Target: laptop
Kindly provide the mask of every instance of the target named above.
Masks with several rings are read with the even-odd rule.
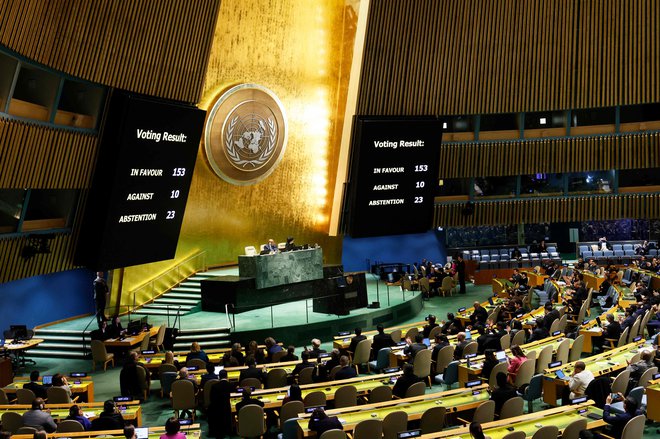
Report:
[[[600,317],[596,317],[597,326],[602,326],[602,323]]]
[[[507,361],[507,357],[505,351],[497,351],[495,355],[496,359],[500,362],[505,362]]]
[[[471,340],[472,338],[471,332],[470,330],[466,330],[465,333],[465,340]]]
[[[42,378],[42,384],[45,385],[49,386],[52,385],[52,380],[53,376],[51,375],[44,375]]]
[[[562,379],[562,380],[566,378],[566,376],[563,372],[562,370],[557,370],[555,373],[557,378]]]
[[[423,344],[424,344],[428,347],[430,347],[431,343],[429,338],[424,338],[423,340]]]
[[[135,428],[135,432],[137,439],[147,439],[149,435],[149,430],[147,427],[144,427],[140,428]]]
[[[215,366],[214,369],[214,374],[217,375],[218,375],[220,371],[224,369],[224,366]]]

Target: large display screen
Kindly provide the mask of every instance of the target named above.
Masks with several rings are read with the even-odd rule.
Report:
[[[92,186],[88,198],[76,255],[76,263],[97,270],[105,270],[174,258],[206,113],[194,107],[168,101],[158,101],[115,91],[111,98],[107,115],[103,128],[99,154]]]
[[[430,229],[433,213],[434,197],[438,183],[439,151],[442,134],[442,121],[434,117],[391,117],[355,116],[354,123],[351,162],[351,170],[347,201],[344,211],[348,234],[353,237],[377,236],[425,232]]]

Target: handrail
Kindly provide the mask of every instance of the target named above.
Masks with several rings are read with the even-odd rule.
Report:
[[[132,311],[148,303],[152,302],[166,292],[170,290],[192,275],[206,270],[206,251],[202,251],[187,258],[176,265],[144,283],[140,286],[130,291],[132,297]],[[138,304],[137,297],[142,291],[146,291],[148,300]],[[193,268],[183,271],[185,265],[192,261],[194,261]],[[165,285],[162,291],[156,291],[156,287],[159,283]],[[127,305],[130,309],[131,305]]]

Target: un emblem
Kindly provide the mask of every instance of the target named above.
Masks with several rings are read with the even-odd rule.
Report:
[[[237,185],[250,185],[263,180],[273,172],[283,157],[287,140],[287,122],[283,106],[275,94],[267,88],[254,84],[241,84],[230,89],[221,95],[212,107],[207,120],[205,134],[205,144],[206,154],[210,165],[217,175],[228,182]]]

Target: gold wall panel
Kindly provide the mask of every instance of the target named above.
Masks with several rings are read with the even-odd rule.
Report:
[[[660,101],[660,2],[654,0],[404,0],[372,0],[370,9],[357,114],[387,115],[470,114],[499,113],[596,107]]]
[[[200,95],[220,0],[196,0],[192,1],[170,0],[5,0],[0,3],[0,43],[26,57],[68,74],[95,82],[140,93],[188,102],[197,102]]]
[[[474,143],[444,144],[440,147],[440,178],[456,178],[517,175],[540,173],[560,173],[598,170],[648,168],[660,167],[660,132],[629,134],[614,136],[577,137],[528,140]]]
[[[250,2],[239,0],[223,0],[219,13],[200,107],[208,110],[225,89],[240,83],[256,83],[271,89],[283,103],[288,116],[289,136],[287,148],[279,167],[265,180],[251,186],[233,186],[216,176],[207,162],[202,144],[197,161],[175,260],[129,268],[124,271],[124,302],[131,302],[130,291],[180,261],[200,251],[206,251],[208,265],[234,264],[247,245],[259,246],[272,237],[281,243],[290,235],[295,237],[297,243],[317,243],[323,247],[325,263],[339,263],[341,258],[341,239],[329,237],[327,231],[335,178],[346,91],[358,8],[341,0],[262,0]]]
[[[634,195],[590,196],[538,199],[512,200],[493,202],[474,202],[474,214],[467,216],[463,214],[464,203],[448,204],[439,204],[435,206],[434,227],[451,227],[497,225],[529,223],[564,222],[599,220],[611,220],[627,218],[654,219],[660,218],[660,194],[636,194]]]

